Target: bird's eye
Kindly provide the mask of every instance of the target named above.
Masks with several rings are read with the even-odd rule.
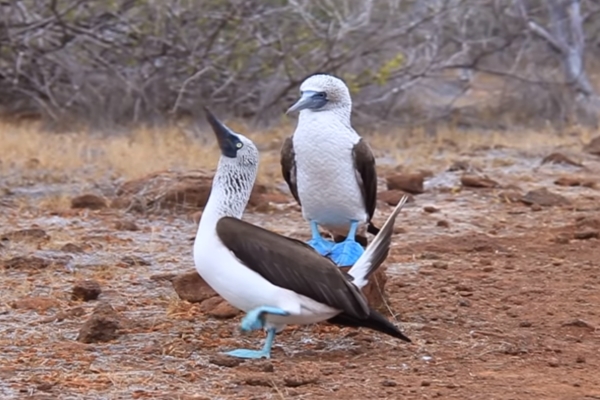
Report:
[[[326,97],[326,93],[324,92],[317,92],[319,93],[315,93],[314,97],[320,98],[324,98]]]
[[[239,142],[236,144],[236,146],[239,150],[240,149],[243,147],[243,143]]]

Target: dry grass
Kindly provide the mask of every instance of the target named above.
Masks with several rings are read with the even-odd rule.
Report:
[[[184,170],[215,167],[219,156],[216,146],[207,127],[199,133],[200,138],[193,137],[183,128],[175,126],[161,129],[139,128],[126,135],[102,136],[84,132],[47,133],[40,129],[38,123],[16,124],[0,122],[0,140],[3,149],[0,170],[4,173],[17,170],[23,179],[48,182],[72,182],[74,178],[95,179],[106,177],[136,178],[152,172],[169,169]],[[467,131],[449,128],[439,130],[435,136],[428,135],[424,129],[396,130],[368,133],[365,137],[380,156],[388,156],[397,163],[416,168],[428,166],[432,159],[468,151],[484,146],[501,146],[529,150],[542,148],[569,147],[578,146],[590,140],[594,132],[578,127],[574,127],[563,134],[553,130],[477,131]],[[253,130],[241,123],[229,122],[230,126],[238,132],[244,133],[258,145],[262,156],[259,181],[281,181],[279,165],[279,150],[282,140],[293,132],[294,122],[290,121],[274,128],[262,131]],[[58,195],[47,200],[58,207],[67,200]]]

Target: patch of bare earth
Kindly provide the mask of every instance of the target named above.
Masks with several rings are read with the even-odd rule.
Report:
[[[507,149],[481,149],[431,161],[419,189],[398,219],[393,248],[386,263],[389,311],[414,343],[408,344],[365,330],[342,329],[324,324],[304,327],[290,326],[276,339],[272,360],[240,361],[222,357],[218,352],[240,347],[258,348],[265,337],[261,331],[243,335],[238,330],[240,315],[210,313],[209,299],[194,304],[178,299],[171,282],[173,275],[193,270],[192,241],[196,227],[192,214],[147,213],[114,207],[67,208],[51,211],[35,207],[32,201],[5,194],[0,212],[0,259],[2,263],[0,295],[0,397],[48,399],[238,399],[400,399],[600,399],[600,242],[600,196],[594,185],[563,185],[554,183],[563,176],[574,176],[587,183],[600,177],[600,161],[596,156],[573,152],[581,166],[541,160],[552,151],[541,154]],[[267,194],[278,201],[247,213],[246,220],[304,240],[310,231],[290,197],[282,204],[280,195]],[[392,208],[393,198],[379,203],[376,221],[380,226]],[[385,175],[421,172],[386,169],[382,162],[381,191],[387,190]],[[73,187],[73,193],[87,194],[91,187]]]

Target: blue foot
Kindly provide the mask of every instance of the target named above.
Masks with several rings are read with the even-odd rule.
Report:
[[[247,359],[251,359],[270,358],[270,353],[267,353],[262,350],[238,349],[223,353],[233,357]]]
[[[334,247],[334,242],[323,239],[318,229],[317,223],[314,221],[310,221],[312,237],[307,243],[309,245],[314,248],[317,252],[323,256],[326,256],[330,254],[333,247]]]
[[[353,266],[356,262],[364,252],[363,248],[360,244],[353,240],[347,240],[336,244],[333,248],[330,256],[329,257],[333,262],[339,266]]]
[[[307,242],[306,243],[312,247],[316,251],[323,256],[326,256],[330,254],[335,244],[333,242],[326,240],[321,237],[318,239],[312,239]]]
[[[241,330],[246,331],[255,330],[263,328],[265,323],[264,318],[265,313],[284,316],[289,315],[289,313],[281,309],[274,307],[266,306],[262,306],[254,309],[248,312],[241,322]]]
[[[349,232],[345,240],[334,245],[329,257],[333,262],[339,266],[353,266],[363,253],[364,251],[363,247],[358,243],[355,240],[356,231],[358,227],[358,221],[351,221]]]
[[[267,337],[264,344],[263,348],[260,350],[238,349],[223,353],[233,357],[248,359],[270,358],[270,354],[276,331],[275,328],[272,328],[267,331]]]

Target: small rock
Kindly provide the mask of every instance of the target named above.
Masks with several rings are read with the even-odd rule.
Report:
[[[171,282],[177,275],[176,273],[158,273],[160,274],[155,274],[150,276],[149,279],[155,281],[167,281]]]
[[[532,323],[528,321],[522,321],[519,323],[519,327],[522,327],[527,328],[532,326]]]
[[[433,252],[429,252],[425,251],[426,252],[421,253],[419,257],[421,259],[439,260],[441,257],[437,253]]]
[[[563,176],[554,181],[554,184],[561,186],[575,187],[578,186],[591,188],[595,188],[597,182],[592,179],[584,177],[570,176]]]
[[[218,306],[223,300],[220,296],[215,293],[215,297],[211,297],[201,302],[200,307],[200,311],[203,313],[207,314],[212,310]]]
[[[447,228],[450,226],[449,222],[445,220],[438,220],[436,224],[438,227]]]
[[[532,211],[537,212],[542,210],[542,208],[539,204],[535,203],[531,205],[530,208]]]
[[[583,150],[588,153],[595,155],[600,156],[600,136],[593,138],[587,145],[585,145]]]
[[[66,243],[66,244],[62,246],[60,250],[63,252],[70,253],[83,253],[84,251],[82,248],[72,243]]]
[[[265,372],[270,373],[274,372],[274,366],[272,362],[270,361],[256,361],[252,363],[251,368],[253,370],[261,372]]]
[[[586,361],[585,357],[582,355],[578,355],[576,358],[576,363],[585,363]]]
[[[421,382],[421,386],[426,387],[427,387],[431,386],[431,382],[426,380],[425,380]]]
[[[485,176],[471,175],[465,175],[467,174],[461,176],[461,182],[462,186],[466,187],[479,188],[493,188],[498,186],[497,182]]]
[[[128,255],[121,258],[120,262],[126,266],[149,266],[150,262],[141,257],[133,255]]]
[[[588,330],[592,331],[596,330],[594,329],[596,328],[587,322],[580,319],[574,319],[576,320],[569,321],[562,324],[562,326],[572,327],[576,327],[588,329]]]
[[[458,161],[454,161],[447,170],[447,171],[451,172],[458,171],[475,171],[479,169],[475,167],[468,161],[464,160],[456,160]]]
[[[135,222],[131,220],[125,220],[119,220],[115,222],[115,228],[116,230],[127,231],[137,231],[140,229],[139,228]]]
[[[260,386],[271,387],[272,385],[272,380],[270,377],[262,376],[250,376],[245,378],[243,382],[247,385],[250,386]]]
[[[222,301],[215,307],[206,313],[210,316],[219,319],[230,319],[236,317],[241,311],[237,309],[224,300],[220,300]]]
[[[550,206],[567,205],[571,203],[568,199],[561,195],[550,192],[548,189],[544,188],[534,190],[530,191],[521,197],[520,201],[528,205],[537,204],[541,206]]]
[[[12,308],[19,309],[32,310],[44,312],[51,308],[55,308],[59,307],[59,303],[57,299],[49,297],[43,296],[31,296],[16,300],[10,304]]]
[[[462,307],[469,307],[471,306],[471,302],[469,300],[462,298],[458,300],[458,305]]]
[[[399,190],[407,192],[413,194],[419,194],[424,192],[424,174],[420,173],[413,174],[397,174],[386,177],[386,181],[388,190]]]
[[[50,236],[43,230],[38,228],[29,228],[31,229],[26,229],[9,232],[4,234],[0,236],[0,241],[25,242],[38,242],[50,240]]]
[[[396,206],[402,198],[403,196],[407,195],[408,197],[407,202],[414,202],[414,197],[411,195],[399,190],[386,190],[378,193],[377,198],[381,201],[391,206]]]
[[[84,323],[79,332],[77,340],[84,343],[107,342],[115,339],[119,336],[118,331],[120,327],[120,319],[118,314],[109,303],[100,303],[93,311],[89,319]]]
[[[407,232],[405,228],[398,225],[395,225],[393,229],[393,233],[396,234],[403,234]]]
[[[544,158],[541,162],[542,165],[547,163],[560,164],[566,164],[580,167],[584,166],[582,164],[575,161],[574,161],[568,157],[561,153],[551,153],[551,154],[545,157]]]
[[[558,233],[553,239],[554,242],[560,244],[567,244],[569,243],[571,238],[569,234],[565,233]]]
[[[444,270],[448,268],[448,263],[443,261],[436,261],[432,263],[432,267],[439,269],[444,269]]]
[[[396,387],[397,385],[397,383],[396,382],[392,380],[387,379],[381,382],[382,386],[387,387]]]
[[[239,358],[232,357],[225,355],[217,354],[219,355],[214,355],[209,358],[209,363],[219,366],[226,367],[228,368],[235,367],[241,364],[243,360]]]
[[[171,282],[175,291],[181,299],[194,303],[200,303],[212,297],[217,296],[217,293],[200,277],[196,270],[180,274],[173,278]]]
[[[43,382],[39,384],[36,387],[37,390],[47,392],[51,391],[52,389],[56,384],[56,382],[51,382],[53,383],[47,382]]]
[[[93,280],[81,280],[76,282],[72,290],[72,300],[81,300],[85,301],[96,300],[101,293],[101,289],[100,285],[97,281]]]
[[[557,359],[553,359],[549,361],[548,364],[550,367],[555,368],[559,366],[560,364],[558,360]]]
[[[290,387],[297,387],[305,385],[317,383],[318,381],[318,375],[314,373],[306,373],[298,372],[300,373],[291,374],[285,377],[284,378],[284,382],[285,386]]]
[[[580,231],[574,233],[574,238],[580,240],[586,240],[594,238],[596,239],[600,237],[600,231],[592,229],[589,229]]]
[[[473,287],[465,284],[459,284],[457,285],[456,285],[455,289],[460,292],[474,292]]]
[[[44,269],[52,265],[54,263],[49,260],[34,256],[28,257],[15,257],[11,259],[7,260],[3,262],[3,266],[8,269]]]
[[[427,206],[423,207],[423,210],[428,213],[435,213],[439,211],[439,209],[433,206]]]
[[[92,194],[84,194],[76,197],[71,200],[71,208],[78,209],[85,209],[98,210],[103,209],[107,207],[107,202],[102,197]]]
[[[498,196],[502,202],[509,203],[515,203],[520,201],[522,196],[521,192],[515,191],[503,191],[498,194]]]
[[[581,216],[576,219],[576,226],[580,229],[592,228],[593,229],[600,230],[600,219],[586,216]]]

